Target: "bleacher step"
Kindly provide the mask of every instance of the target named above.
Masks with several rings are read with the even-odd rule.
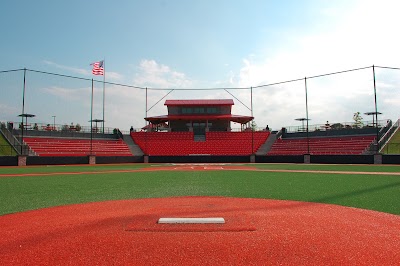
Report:
[[[123,139],[124,141],[127,145],[132,153],[133,154],[136,156],[140,156],[144,155],[143,151],[141,150],[139,146],[135,143],[130,135],[123,135]]]
[[[194,141],[197,142],[202,142],[206,141],[206,136],[204,135],[194,135]]]

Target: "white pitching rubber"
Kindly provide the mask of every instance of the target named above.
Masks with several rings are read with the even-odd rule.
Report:
[[[225,222],[224,218],[160,218],[158,221],[159,224],[224,224]]]

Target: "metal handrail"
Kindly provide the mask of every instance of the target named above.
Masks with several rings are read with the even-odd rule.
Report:
[[[335,130],[349,129],[364,128],[373,128],[377,125],[375,121],[364,121],[362,125],[358,125],[354,122],[342,122],[338,123],[322,124],[309,125],[308,127],[308,132],[320,131]],[[283,127],[285,128],[287,133],[306,132],[307,128],[304,126],[291,126],[289,127]],[[388,124],[387,123],[388,120],[378,120],[378,124],[377,122],[379,128],[383,127]]]
[[[73,124],[69,125],[65,124],[56,124],[34,123],[30,123],[23,125],[22,124],[21,122],[9,122],[6,124],[11,124],[13,129],[20,129],[24,126],[24,130],[30,131],[34,130],[38,131],[57,132],[69,132],[86,133],[90,133],[92,128],[93,133],[112,134],[113,134],[115,128],[107,127],[104,128],[104,132],[103,133],[103,128],[100,126],[92,126],[94,127],[86,126],[82,126],[78,124]],[[123,133],[128,133],[128,131],[123,131]]]
[[[379,141],[378,143],[381,148],[380,148],[379,152],[380,152],[384,149],[386,144],[388,143],[392,136],[396,133],[399,128],[400,123],[400,119],[398,119],[390,128],[383,136]]]
[[[18,154],[24,154],[23,152],[24,150],[19,140],[10,132],[9,128],[6,127],[4,123],[1,123],[0,132]],[[21,147],[21,149],[17,149],[17,147]]]

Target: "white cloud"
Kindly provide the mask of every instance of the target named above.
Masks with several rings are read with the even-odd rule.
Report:
[[[282,32],[282,40],[278,50],[271,50],[269,45],[265,43],[265,51],[249,51],[249,56],[243,59],[243,67],[237,70],[232,70],[226,65],[228,72],[224,81],[215,81],[216,86],[243,87],[254,86],[372,65],[397,66],[400,61],[400,54],[396,51],[400,45],[400,39],[397,35],[397,25],[400,25],[400,18],[397,14],[400,6],[399,1],[353,1],[351,6],[325,8],[320,11],[327,19],[311,30],[304,32]],[[309,115],[313,123],[323,123],[327,120],[334,122],[345,122],[351,120],[353,113],[357,111],[363,112],[372,111],[374,102],[373,95],[372,69],[314,79],[308,79]],[[305,117],[305,102],[304,79],[296,82],[253,89],[254,116],[258,125],[263,127],[268,124],[273,130],[283,126],[300,125],[294,118]],[[106,126],[122,127],[127,130],[131,124],[136,128],[144,125],[146,99],[144,90],[111,85],[106,86]],[[151,88],[199,88],[199,82],[191,79],[182,72],[150,59],[142,59],[131,84]],[[397,108],[400,101],[400,96],[397,90],[400,84],[397,71],[377,70],[378,107],[384,114],[382,118],[398,119],[399,115]],[[234,98],[223,91],[174,91],[164,99],[155,104],[170,91],[148,90],[148,108],[156,104],[147,115],[159,115],[164,114],[168,111],[164,105],[165,99],[214,98]],[[85,100],[81,100],[87,105],[88,89],[72,90],[60,87],[47,88],[47,92],[72,101],[78,100],[84,96]],[[46,60],[49,65],[83,75],[91,75],[90,69],[81,69],[59,65]],[[230,91],[248,106],[250,106],[250,90],[238,91]],[[234,114],[250,115],[250,111],[235,99]],[[101,114],[101,90],[95,89],[96,115]],[[123,76],[115,72],[106,72],[106,80],[121,80]]]
[[[45,60],[43,62],[48,65],[61,69],[61,70],[65,70],[70,72],[87,76],[88,75],[92,72],[88,71],[90,70],[84,69],[73,67],[66,66],[55,63],[51,61]]]
[[[194,83],[183,73],[176,71],[165,65],[157,63],[155,60],[148,60],[146,59],[141,61],[139,66],[139,70],[134,79],[134,84],[138,86],[150,87],[157,88],[190,88]]]
[[[123,75],[120,74],[116,72],[106,71],[106,81],[112,80],[113,81],[119,81],[123,79]]]
[[[44,92],[57,97],[61,99],[72,101],[78,101],[82,100],[82,101],[88,97],[90,97],[90,94],[91,88],[83,88],[73,89],[62,87],[54,86],[52,87],[46,87],[42,89]]]
[[[1,122],[12,121],[16,120],[16,114],[18,114],[22,112],[15,106],[11,106],[7,104],[0,103],[0,109],[1,117],[2,121],[3,119],[5,120]]]
[[[79,123],[83,126],[89,126],[91,99],[91,91],[90,82],[66,82],[55,85],[50,85],[55,81],[41,80],[36,83],[30,82],[29,97],[29,108],[36,116],[32,121],[40,123],[47,123],[52,122],[52,115],[56,115],[56,124],[62,124]],[[105,126],[113,128],[116,127],[122,130],[128,130],[131,125],[138,128],[145,125],[144,118],[146,114],[146,99],[145,90],[125,86],[106,84],[105,97]],[[152,60],[143,60],[139,67],[139,73],[133,85],[144,84],[155,87],[191,88],[192,82],[183,73],[176,71],[165,65],[159,64]],[[148,110],[154,105],[154,107],[148,112],[148,116],[166,114],[167,110],[164,104],[165,99],[161,100],[170,90],[149,90],[147,99],[148,103]],[[102,83],[95,82],[94,86],[93,105],[93,118],[102,119],[103,103],[103,88]],[[21,112],[17,110],[11,110],[6,106],[2,104],[0,110],[4,118],[15,120],[15,114]],[[66,70],[75,71],[74,73],[87,74],[92,75],[85,70],[81,71],[56,64],[48,61],[47,64]],[[179,92],[175,91],[167,97],[174,98],[187,98],[184,92]],[[110,80],[113,76],[108,71],[106,78]],[[7,118],[6,113],[10,113],[13,117]],[[117,79],[122,76],[114,75]],[[191,93],[192,96],[197,93]]]
[[[91,76],[92,74],[90,65],[89,64],[88,69],[85,69],[67,66],[58,64],[51,61],[45,60],[43,62],[48,65],[52,66],[59,69],[68,71],[74,73],[86,76]],[[105,72],[106,77],[106,81],[110,80],[115,81],[120,81],[123,79],[123,75],[120,74],[116,72],[108,71],[106,68],[106,74]]]
[[[322,13],[329,15],[329,19],[337,17],[337,21],[318,32],[312,32],[300,33],[290,36],[291,45],[282,45],[279,51],[272,53],[266,52],[263,58],[246,57],[243,61],[243,66],[238,72],[236,77],[238,86],[243,87],[254,86],[295,79],[303,77],[368,66],[374,64],[386,66],[397,66],[400,61],[400,55],[397,51],[400,46],[400,39],[396,34],[400,19],[397,13],[400,8],[400,1],[361,1],[350,10],[342,13],[337,9],[321,10]],[[365,112],[374,110],[372,68],[369,69],[326,77],[307,80],[309,107],[309,117],[313,119],[312,123],[322,123],[327,120],[340,122],[351,121],[352,115],[355,111]],[[255,90],[254,103],[255,116],[258,124],[269,124],[276,128],[289,125],[296,125],[295,118],[305,116],[305,94],[304,81],[288,83]],[[398,73],[394,72],[390,73],[380,70],[377,74],[378,107],[385,113],[382,117],[396,119],[399,115],[396,104],[400,98],[399,93],[392,89],[394,85],[399,83]]]

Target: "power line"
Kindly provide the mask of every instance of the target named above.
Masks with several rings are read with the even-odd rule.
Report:
[[[281,84],[294,82],[299,81],[301,81],[305,79],[303,78],[298,78],[300,79],[295,79],[291,80],[278,82],[267,84],[256,86],[252,87],[254,88],[252,89],[259,88],[270,86],[277,85]]]
[[[62,74],[54,73],[42,71],[29,69],[25,69],[28,71],[36,73],[45,74],[50,75],[63,77],[82,80],[89,81],[93,80],[92,79],[88,78],[86,78],[74,76]]]
[[[250,108],[246,105],[239,99],[226,89],[224,90],[238,101],[249,110],[252,111],[251,108]]]
[[[368,67],[364,67],[353,69],[347,70],[335,72],[330,73],[326,74],[317,75],[309,77],[306,78],[309,79],[320,77],[334,75],[343,73],[350,72],[372,68],[372,66],[366,66]]]
[[[88,78],[79,77],[70,75],[67,75],[55,73],[42,71],[27,69],[27,71],[44,74],[50,75],[63,77],[76,79],[88,81],[91,81],[92,79]],[[99,83],[103,83],[105,84],[121,86],[125,87],[141,89],[146,89],[143,87],[141,87],[124,84],[115,83],[111,82],[107,82],[96,80],[94,80],[93,78],[93,82]]]
[[[361,70],[370,68],[373,66],[366,66],[368,67],[364,67],[353,69],[341,71],[328,73],[324,74],[316,75],[308,77],[305,78],[309,79],[321,77],[333,75],[349,72]],[[258,88],[270,86],[282,84],[287,83],[295,82],[304,80],[304,78],[299,78],[297,79],[296,79],[285,81],[278,82],[267,84],[256,86],[252,88]]]
[[[164,90],[187,91],[199,91],[222,90],[249,90],[251,87],[226,87],[204,88],[152,88],[147,87],[148,90]],[[49,72],[30,69],[24,69],[20,69],[6,70],[0,71],[0,74],[4,73],[22,71],[26,70],[27,71],[44,74],[62,77],[83,80],[87,81],[91,81],[91,78],[87,78]],[[356,71],[372,68],[372,66],[366,66],[368,67],[363,67],[352,69],[334,72],[307,77],[305,78],[310,79],[339,74]],[[288,80],[255,86],[254,85],[253,89],[267,87],[282,84],[295,82],[304,80],[304,78],[299,78],[297,79]],[[92,80],[97,83],[101,83],[118,86],[143,90],[146,90],[146,87],[137,86],[124,84],[120,83],[99,81],[100,80]],[[400,68],[393,67],[379,66],[374,66],[377,68],[397,70],[400,70]]]
[[[17,72],[15,71],[22,71],[25,69],[16,69],[12,70],[8,70],[0,71],[0,73]]]
[[[375,66],[375,68],[391,69],[394,70],[400,70],[400,68],[390,67],[379,66]]]
[[[218,87],[220,88],[215,87],[217,88],[191,88],[193,89],[185,88],[152,88],[148,88],[148,90],[169,90],[182,91],[186,91],[190,90],[192,91],[205,90],[203,91],[212,90],[248,90],[251,88],[249,87],[230,87],[226,88]]]

